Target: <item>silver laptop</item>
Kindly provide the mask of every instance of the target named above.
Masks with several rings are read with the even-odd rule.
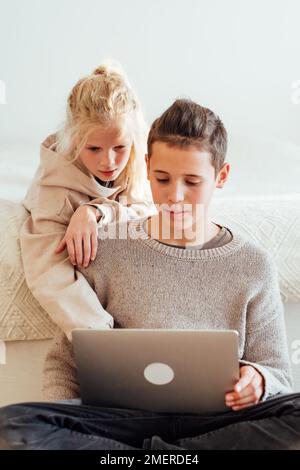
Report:
[[[225,410],[225,393],[232,390],[239,377],[238,344],[238,333],[234,330],[198,330],[176,329],[133,329],[117,328],[108,330],[76,329],[72,332],[75,360],[77,364],[82,403],[90,405],[121,408],[128,408],[170,413],[196,413]]]

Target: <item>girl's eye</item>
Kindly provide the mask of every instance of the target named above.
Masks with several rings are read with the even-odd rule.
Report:
[[[194,185],[192,186],[196,185],[199,185],[201,183],[199,182],[193,182],[187,181],[186,183],[189,185]]]
[[[96,152],[102,149],[95,147],[89,147],[88,149],[92,151],[92,152]]]
[[[125,145],[120,145],[115,147],[114,148],[114,149],[119,150],[123,150],[125,147]]]

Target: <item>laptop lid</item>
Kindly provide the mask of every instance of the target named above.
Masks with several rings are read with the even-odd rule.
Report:
[[[142,409],[156,412],[175,413],[199,413],[209,411],[220,411],[228,409],[225,405],[225,393],[232,390],[239,377],[238,344],[238,333],[234,330],[143,329],[129,329],[122,328],[105,330],[77,329],[72,332],[76,364],[77,364],[82,403],[92,405],[109,407]]]

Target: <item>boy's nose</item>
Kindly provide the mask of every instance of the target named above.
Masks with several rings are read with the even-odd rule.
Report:
[[[172,188],[170,188],[170,191],[168,195],[168,201],[172,203],[176,203],[180,202],[184,200],[184,193],[181,187],[179,186],[175,186]]]

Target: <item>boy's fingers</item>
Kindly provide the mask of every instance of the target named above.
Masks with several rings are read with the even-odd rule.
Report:
[[[246,386],[241,392],[231,392],[226,394],[225,397],[226,401],[235,401],[240,399],[245,398],[250,395],[254,393],[253,389],[251,385]]]
[[[227,394],[226,393],[225,400],[226,402],[230,402],[232,403],[236,401],[244,398],[254,393],[252,387],[250,389],[250,385],[249,385],[243,389],[242,390],[241,392],[231,392]]]
[[[234,410],[241,409],[245,407],[256,405],[259,401],[255,395],[254,395],[253,394],[252,399],[249,399],[243,403],[234,403],[231,405],[229,406]]]
[[[233,391],[226,394],[225,397],[225,404],[230,407],[234,410],[242,409],[244,407],[256,404],[260,398],[261,392],[261,379],[259,375],[253,367],[249,366],[243,366],[240,370],[240,377],[239,381],[235,385]]]
[[[237,411],[241,410],[245,408],[247,408],[256,404],[253,402],[245,404],[242,405],[234,406],[232,408],[233,411]]]
[[[240,392],[251,382],[255,374],[254,370],[252,368],[246,367],[242,367],[241,370],[241,376],[239,380],[235,385],[234,387],[234,391],[239,393]]]
[[[235,391],[227,393],[225,396],[225,400],[227,404],[227,402],[234,403],[241,399],[243,399],[251,395],[254,396],[259,395],[259,389],[260,381],[255,376],[248,385],[240,392],[235,392]]]
[[[255,401],[255,397],[253,393],[253,392],[243,397],[242,398],[230,401],[227,400],[226,403],[229,407],[240,405],[248,403],[254,403]]]

